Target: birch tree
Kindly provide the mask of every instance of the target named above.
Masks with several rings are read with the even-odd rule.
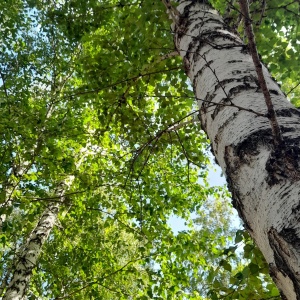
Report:
[[[48,238],[50,233],[57,222],[57,218],[61,207],[66,201],[65,193],[66,194],[74,179],[74,175],[71,175],[58,184],[54,192],[54,197],[58,200],[48,205],[42,214],[36,226],[29,235],[25,243],[21,245],[20,249],[17,250],[16,257],[13,263],[13,265],[10,271],[12,274],[9,285],[2,299],[21,299],[24,297],[30,281],[33,269],[36,265],[45,242]],[[80,168],[80,166],[85,157],[92,154],[88,151],[89,145],[87,147],[80,150],[76,162],[76,168]]]
[[[191,81],[198,104],[201,123],[211,142],[213,152],[227,179],[229,188],[232,194],[233,203],[249,232],[266,258],[273,278],[282,293],[282,297],[288,299],[300,299],[300,286],[299,269],[300,265],[298,208],[299,202],[299,112],[287,99],[264,65],[258,60],[249,9],[247,1],[240,0],[240,7],[247,35],[248,44],[246,46],[241,39],[219,15],[213,8],[198,1],[181,1],[177,8],[166,2],[169,13],[174,22],[172,28],[175,33],[174,43],[184,61],[186,72]]]

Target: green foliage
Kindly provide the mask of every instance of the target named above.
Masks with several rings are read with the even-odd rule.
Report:
[[[69,1],[65,3],[37,1],[1,3],[1,11],[6,11],[12,18],[2,17],[3,28],[8,28],[2,36],[1,79],[1,192],[1,263],[4,267],[0,274],[5,293],[6,281],[10,280],[19,247],[25,242],[49,203],[61,202],[58,217],[34,270],[28,291],[28,299],[44,298],[101,299],[163,299],[183,295],[189,277],[182,265],[175,266],[171,271],[167,266],[179,252],[189,247],[189,243],[181,245],[182,239],[175,236],[167,223],[168,218],[172,213],[188,220],[190,215],[213,190],[197,183],[199,177],[206,178],[206,138],[197,125],[191,123],[186,132],[182,129],[173,130],[174,125],[191,119],[192,100],[182,101],[182,97],[191,97],[179,59],[159,59],[173,49],[168,20],[161,4],[130,2],[123,6],[114,1]],[[60,187],[64,188],[64,198],[57,193]]]
[[[273,297],[279,299],[278,291],[268,274],[268,267],[260,252],[251,239],[245,230],[237,229],[230,225],[230,220],[233,214],[233,209],[229,206],[224,198],[206,201],[198,213],[199,217],[195,221],[196,227],[192,239],[196,241],[200,246],[198,250],[198,261],[197,266],[191,274],[191,278],[190,293],[198,294],[200,299],[268,299]],[[192,262],[190,266],[196,266]]]
[[[266,16],[258,29],[257,40],[258,49],[263,58],[264,62],[268,64],[269,69],[278,82],[282,83],[282,88],[287,94],[292,103],[296,106],[300,106],[300,95],[298,71],[300,65],[299,56],[298,54],[300,49],[299,40],[300,33],[299,24],[299,3],[288,1],[281,1],[273,0],[268,2],[266,9]]]
[[[29,299],[160,299],[256,299],[278,297],[278,291],[270,281],[266,264],[245,231],[233,232],[228,223],[229,210],[219,201],[213,209],[202,204],[208,199],[221,197],[223,189],[207,187],[208,141],[193,117],[195,105],[180,59],[172,54],[174,50],[169,21],[161,1],[72,0],[68,1],[9,0],[0,2],[1,37],[0,50],[0,153],[1,157],[0,170],[1,185],[0,202],[1,229],[0,238],[1,265],[0,276],[2,293],[10,279],[19,249],[38,222],[48,203],[60,201],[59,214],[33,274],[27,294]],[[296,1],[285,9],[272,9],[286,3],[268,0],[267,16],[257,30],[257,43],[264,60],[287,92],[297,85],[299,38],[297,18],[289,12],[298,8]],[[168,217],[173,214],[182,218],[190,225],[192,212],[198,212],[197,228],[175,235],[168,224]],[[298,106],[299,98],[299,86],[290,93],[291,100]],[[226,14],[225,1],[213,1],[213,5]],[[64,183],[65,197],[60,197],[56,190]],[[255,13],[257,1],[253,1],[252,8],[255,18],[259,18],[259,12]]]
[[[277,82],[281,84],[282,90],[287,94],[288,98],[296,107],[300,106],[300,87],[298,75],[298,71],[300,64],[298,53],[300,49],[299,39],[300,35],[299,22],[299,2],[286,0],[282,1],[276,0],[272,0],[263,2],[257,1],[250,1],[250,7],[252,22],[256,36],[257,47],[262,59]],[[226,17],[227,22],[245,39],[245,35],[243,25],[239,11],[239,6],[238,1],[223,1],[215,0],[209,2]]]

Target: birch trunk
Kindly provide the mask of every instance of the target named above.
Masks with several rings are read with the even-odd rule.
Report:
[[[16,261],[13,262],[12,277],[4,295],[2,299],[5,300],[20,300],[24,298],[30,282],[32,271],[36,265],[43,246],[47,239],[56,222],[61,205],[64,203],[66,191],[70,188],[74,180],[74,176],[70,175],[58,185],[55,191],[58,201],[53,203],[50,203],[43,213],[36,227],[30,234],[25,244],[21,246],[16,256]],[[93,154],[99,153],[95,150],[88,150],[90,145],[89,143],[88,146],[80,150],[79,155],[79,159],[76,164],[76,168],[79,168],[86,156],[90,154],[95,155]]]
[[[300,205],[299,196],[300,192],[299,171],[300,112],[289,103],[284,94],[273,80],[267,69],[262,65],[264,75],[272,100],[283,137],[285,143],[276,148],[273,140],[272,131],[263,94],[260,89],[251,55],[239,37],[228,29],[227,25],[217,13],[209,7],[196,1],[181,1],[176,11],[169,6],[169,14],[174,21],[173,28],[175,34],[174,43],[183,60],[186,72],[191,81],[199,107],[201,123],[211,142],[213,152],[217,161],[226,175],[229,188],[232,194],[233,203],[244,223],[268,262],[271,274],[284,299],[300,299],[300,231],[299,218]]]
[[[59,210],[61,204],[64,200],[64,196],[66,188],[65,184],[61,184],[57,189],[55,194],[60,198],[59,202],[52,203],[46,208],[34,230],[30,234],[26,242],[19,251],[16,256],[16,260],[13,265],[13,272],[12,277],[4,295],[2,300],[12,300],[23,299],[26,291],[30,282],[31,277],[33,268],[35,268],[37,262],[43,246],[56,222]]]

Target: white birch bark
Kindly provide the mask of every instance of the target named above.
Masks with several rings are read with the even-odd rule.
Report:
[[[300,211],[299,154],[300,112],[287,101],[284,94],[273,80],[267,69],[263,66],[263,71],[273,102],[286,147],[274,150],[271,126],[267,115],[267,109],[262,92],[259,87],[256,73],[251,56],[240,38],[229,29],[218,13],[199,1],[189,1],[181,0],[177,9],[179,14],[170,13],[174,22],[173,29],[175,33],[174,43],[184,61],[186,72],[192,83],[199,106],[201,123],[211,142],[213,152],[217,161],[226,175],[229,188],[232,194],[233,203],[247,228],[270,265],[270,272],[284,299],[300,299]]]

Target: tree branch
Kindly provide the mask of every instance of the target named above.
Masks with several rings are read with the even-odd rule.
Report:
[[[247,0],[239,0],[240,8],[244,19],[245,29],[248,39],[248,45],[255,67],[258,78],[258,83],[263,93],[265,101],[268,111],[267,116],[270,121],[271,125],[274,142],[275,146],[281,145],[283,141],[279,125],[277,121],[276,114],[271,98],[269,90],[267,86],[265,78],[263,74],[262,65],[260,61],[257,49],[252,25],[252,21],[250,18],[249,9]]]

